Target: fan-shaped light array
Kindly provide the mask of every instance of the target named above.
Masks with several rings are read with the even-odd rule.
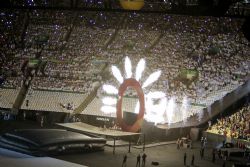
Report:
[[[163,123],[168,122],[168,124],[171,124],[173,119],[176,107],[175,99],[173,98],[167,101],[166,93],[159,91],[152,92],[148,92],[145,96],[145,113],[144,117],[147,121],[156,123]],[[123,77],[120,71],[116,66],[112,66],[111,69],[114,76],[121,85],[124,81],[124,78],[128,79],[133,77],[131,60],[126,56],[124,65],[125,73],[125,77]],[[102,100],[104,106],[101,107],[101,111],[105,113],[115,113],[116,111],[115,106],[117,102],[117,99],[113,97],[104,97]],[[144,92],[148,86],[152,84],[158,80],[161,74],[161,70],[159,70],[149,75],[149,77],[142,83],[142,87]],[[140,59],[136,67],[135,74],[135,78],[138,82],[141,80],[143,72],[146,66],[146,63],[144,59]],[[107,94],[112,95],[118,95],[118,88],[111,85],[103,85],[103,89]],[[188,102],[186,97],[184,97],[183,102],[181,108],[182,112],[183,120],[187,118],[186,111],[188,108]],[[139,101],[137,101],[134,111],[135,113],[139,113],[139,109],[140,105]],[[157,101],[157,103],[154,102]]]
[[[160,122],[164,122],[163,115],[166,110],[166,96],[164,92],[160,92],[159,91],[155,92],[150,92],[146,95],[145,96],[146,106],[146,110],[145,119],[151,122],[159,123]],[[102,100],[104,106],[101,107],[101,111],[105,113],[112,113],[116,112],[115,106],[117,102],[117,99],[109,97],[104,97]],[[146,63],[144,59],[140,59],[136,67],[135,75],[135,79],[139,82],[141,79],[143,72],[145,69],[145,65]],[[151,74],[142,85],[143,89],[157,81],[161,74],[160,70]],[[133,75],[132,70],[132,65],[131,60],[127,57],[126,56],[124,65],[125,73],[125,79],[132,78]],[[119,69],[115,66],[112,66],[111,68],[113,75],[117,80],[120,84],[122,84],[124,80],[124,78],[121,73]],[[103,89],[107,94],[112,95],[117,95],[118,93],[118,88],[115,87],[111,85],[103,85]],[[135,112],[138,113],[139,111],[139,101],[138,101],[135,108]],[[160,100],[159,104],[154,104],[153,101],[154,99],[158,99]]]

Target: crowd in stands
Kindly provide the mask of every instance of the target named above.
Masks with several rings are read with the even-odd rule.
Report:
[[[126,29],[120,30],[113,44],[109,48],[123,48],[125,55],[132,57],[133,66],[142,58],[146,57],[147,66],[147,70],[144,74],[144,79],[156,69],[161,69],[163,73],[158,83],[150,89],[161,89],[171,96],[175,96],[177,100],[186,95],[193,102],[210,105],[206,101],[207,96],[226,87],[227,87],[229,92],[238,86],[242,84],[248,79],[249,69],[249,58],[239,55],[247,55],[249,51],[244,49],[245,45],[237,42],[238,37],[244,43],[246,41],[238,31],[242,23],[241,20],[233,20],[229,18],[212,18],[202,17],[198,18],[178,16],[163,16],[164,23],[155,16],[149,17],[144,17],[138,14],[130,14]],[[200,73],[197,81],[190,84],[186,84],[177,80],[179,74],[181,69],[195,69]],[[142,51],[150,46],[157,37],[160,37],[159,41],[153,49],[148,53]],[[209,53],[215,48],[219,50],[215,53]],[[229,27],[225,25],[232,25]]]
[[[209,127],[207,131],[210,132],[221,135],[231,138],[241,139],[250,141],[250,121],[249,123],[250,117],[250,103],[242,108],[237,112],[229,116],[218,119],[216,123]]]
[[[11,71],[12,75],[8,75],[2,85],[8,87],[20,87],[24,76],[21,70],[22,64],[25,60],[35,57],[46,64],[44,72],[38,71],[34,77],[31,85],[32,89],[40,89],[90,93],[101,83],[110,83],[118,87],[118,83],[112,78],[105,82],[101,73],[106,62],[110,65],[115,63],[124,74],[123,57],[128,56],[132,59],[133,71],[141,57],[146,59],[146,69],[141,80],[143,82],[150,74],[158,69],[163,70],[160,79],[150,87],[150,90],[162,90],[170,97],[175,97],[176,101],[182,102],[183,96],[188,97],[190,103],[209,105],[242,84],[249,79],[250,63],[249,49],[246,45],[247,41],[240,30],[244,20],[233,18],[224,18],[204,16],[183,16],[163,14],[121,13],[93,12],[39,10],[14,12],[15,16],[10,31],[8,26],[10,11],[1,10],[1,18],[5,18],[2,30],[5,34],[1,35],[2,50],[4,55],[1,59],[1,79],[4,72]],[[194,80],[187,79],[183,81],[179,75],[182,69],[198,70],[198,77]],[[16,43],[11,38],[23,42],[22,47],[17,47]],[[134,91],[126,93],[130,96],[136,96]],[[14,59],[6,60],[10,54]],[[16,26],[21,22],[22,27]],[[23,25],[27,21],[27,28]],[[211,97],[211,101],[206,100]]]
[[[2,11],[1,9],[0,14],[0,32],[1,30],[0,37],[0,53],[1,51],[0,60],[0,86],[4,84],[4,86],[9,87],[20,87],[23,76],[20,69],[21,67],[21,57],[20,55],[16,56],[14,55],[18,53],[18,47],[21,35],[21,30],[22,32],[24,14],[23,13],[19,11],[6,10]]]

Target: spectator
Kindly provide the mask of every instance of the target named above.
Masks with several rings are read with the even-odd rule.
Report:
[[[186,166],[186,163],[187,155],[185,151],[184,156],[184,166]]]
[[[142,155],[138,154],[137,158],[136,167],[138,166],[139,167],[140,167],[141,157],[141,156]]]
[[[125,154],[123,158],[123,160],[122,167],[126,167],[127,159],[127,155]]]
[[[146,162],[146,158],[148,156],[144,153],[143,152],[142,159],[142,167],[145,167]]]

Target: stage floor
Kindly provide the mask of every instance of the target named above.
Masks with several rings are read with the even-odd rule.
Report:
[[[83,133],[85,132],[94,134],[98,135],[102,135],[112,137],[122,137],[129,136],[140,135],[140,133],[125,132],[123,131],[107,129],[102,128],[90,125],[85,123],[80,122],[76,122],[74,123],[56,123],[61,127],[63,127],[67,129],[76,131],[80,133],[82,132]]]

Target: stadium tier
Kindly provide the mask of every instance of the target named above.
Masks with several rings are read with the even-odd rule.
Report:
[[[103,106],[102,99],[102,97],[98,97],[93,100],[92,101],[86,108],[83,112],[82,110],[82,114],[93,115],[99,116],[116,117],[116,113],[114,112],[109,113],[105,113],[101,111],[101,107]],[[124,98],[123,105],[123,110],[129,112],[133,112],[135,108],[136,104],[136,103],[138,99],[134,98]]]
[[[164,14],[151,15],[147,13],[121,13],[97,11],[93,12],[42,10],[24,10],[24,12],[1,9],[1,28],[4,33],[1,37],[1,50],[3,54],[1,61],[1,108],[12,108],[19,88],[26,84],[28,90],[20,109],[39,110],[61,112],[68,112],[67,105],[73,103],[75,109],[94,91],[98,91],[96,96],[80,111],[82,114],[105,115],[101,110],[102,97],[103,95],[102,84],[111,84],[119,89],[119,84],[111,74],[111,65],[115,65],[120,69],[121,73],[125,78],[124,59],[127,55],[131,59],[133,75],[140,59],[144,58],[146,63],[146,70],[142,73],[141,84],[156,70],[161,70],[161,77],[147,89],[145,89],[145,93],[152,91],[163,91],[169,100],[174,99],[176,103],[176,113],[181,110],[184,98],[188,101],[190,112],[187,112],[186,117],[198,114],[215,102],[234,90],[249,80],[250,62],[250,52],[249,43],[240,30],[245,19],[222,17],[200,16],[187,16]],[[135,91],[128,90],[125,95],[129,97],[124,99],[123,110],[134,112],[137,101]],[[177,114],[174,122],[181,121],[184,117]],[[29,106],[25,103],[29,100]],[[113,113],[108,115],[114,117]],[[15,89],[5,89],[10,87]]]
[[[15,100],[18,94],[19,90],[20,89],[1,89],[0,87],[0,108],[6,108],[4,109],[12,108]]]
[[[48,111],[57,112],[67,112],[72,113],[76,106],[79,106],[82,101],[84,101],[87,95],[78,93],[61,92],[51,91],[43,91],[35,90],[31,91],[31,89],[25,99],[25,101],[21,107],[21,109],[28,110]]]

